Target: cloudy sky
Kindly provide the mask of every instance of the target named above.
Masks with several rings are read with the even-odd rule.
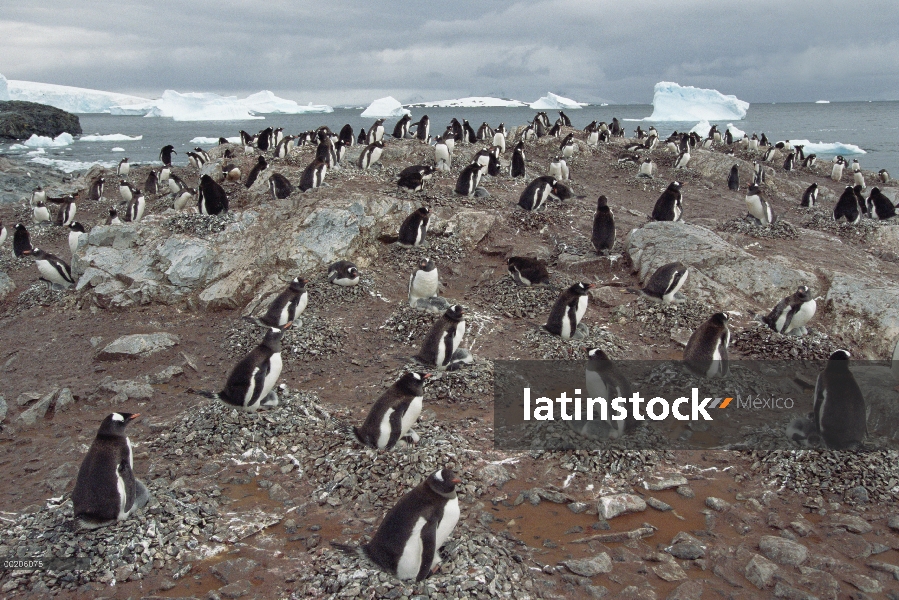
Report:
[[[445,99],[473,95],[492,95],[532,101],[550,91],[585,102],[651,103],[653,84],[662,80],[715,89],[751,102],[899,100],[899,11],[895,0],[818,1],[764,0],[568,0],[521,2],[491,0],[343,2],[196,0],[185,2],[118,0],[111,2],[36,0],[0,0],[0,72],[9,78],[77,86],[155,97],[167,89],[243,95],[265,89],[302,103],[363,104],[388,94],[404,102]]]

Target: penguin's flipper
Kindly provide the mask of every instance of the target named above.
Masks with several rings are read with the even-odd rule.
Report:
[[[248,322],[261,327],[270,327],[270,326],[261,321],[259,318],[251,315],[247,315],[242,317],[244,321]]]
[[[332,540],[329,544],[336,549],[348,555],[353,556],[359,556],[363,553],[361,547],[352,545],[344,544],[339,543]]]
[[[409,406],[409,401],[400,403],[390,415],[389,421],[390,425],[390,435],[384,449],[389,450],[395,446],[400,437],[402,422],[402,417]]]
[[[421,581],[425,579],[430,575],[432,570],[439,562],[439,557],[436,552],[436,534],[439,520],[432,515],[422,529],[420,533],[421,539],[422,554],[419,572],[415,581]],[[437,563],[433,560],[437,557]]]
[[[279,406],[279,399],[277,394],[275,390],[273,390],[268,393],[266,397],[261,400],[260,407],[263,408],[275,408]]]

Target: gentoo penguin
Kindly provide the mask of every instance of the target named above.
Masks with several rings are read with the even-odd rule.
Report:
[[[365,556],[378,567],[401,580],[423,580],[436,571],[441,560],[439,550],[449,537],[460,517],[460,510],[455,486],[462,481],[449,469],[443,469],[431,475],[423,482],[402,497],[385,516],[371,542],[360,546],[353,546],[331,542],[332,546],[348,554]]]
[[[564,112],[560,110],[559,113],[560,118],[562,122],[563,126],[570,127],[572,126],[569,118]]]
[[[591,283],[577,283],[562,291],[553,306],[544,329],[550,333],[557,335],[564,339],[582,339],[588,332],[586,327],[581,321],[587,309],[589,290],[595,286]]]
[[[476,133],[473,128],[467,120],[463,118],[463,133],[462,140],[472,144],[476,143],[477,141]]]
[[[353,427],[352,431],[356,439],[362,444],[368,447],[381,450],[390,450],[396,446],[403,447],[407,444],[417,443],[420,437],[412,428],[417,421],[422,411],[424,380],[431,375],[425,373],[408,372],[383,393],[371,408],[366,419],[361,427]]]
[[[357,285],[360,281],[360,274],[355,264],[346,260],[342,260],[332,263],[328,268],[327,274],[329,282],[341,286],[348,287]]]
[[[411,115],[406,114],[396,123],[392,133],[392,137],[398,139],[403,139],[407,137],[409,133],[411,120]]]
[[[268,167],[267,162],[264,156],[259,156],[256,165],[254,165],[249,174],[245,183],[245,187],[248,189],[254,184],[258,177],[260,173]]]
[[[197,192],[194,188],[185,187],[178,192],[175,197],[173,206],[176,211],[182,211],[188,206],[197,202]]]
[[[739,185],[739,172],[738,165],[734,164],[732,168],[728,177],[728,188],[732,191],[738,191],[740,186]]]
[[[0,247],[4,243],[8,236],[8,232],[6,227],[3,224],[1,220],[0,222]]]
[[[861,168],[858,159],[853,159],[852,162],[852,171],[853,173],[857,173],[861,172]]]
[[[651,216],[654,221],[679,221],[682,217],[682,195],[680,182],[673,181],[666,189],[657,200]]]
[[[818,183],[813,183],[806,189],[802,196],[800,206],[805,207],[814,207],[816,204],[819,191],[818,190]]]
[[[143,188],[146,194],[154,194],[154,195],[158,193],[158,176],[155,170],[151,169],[145,181],[144,188]]]
[[[519,141],[514,150],[511,162],[510,172],[510,176],[514,178],[521,177],[526,177],[526,162],[524,150],[524,145],[523,141]]]
[[[307,281],[303,278],[295,277],[285,290],[278,294],[269,305],[265,315],[260,317],[247,316],[243,318],[248,321],[264,327],[285,329],[290,328],[292,324],[305,309],[308,303],[308,293],[305,287]]]
[[[174,149],[173,145],[165,145],[160,151],[159,158],[163,165],[171,167],[172,165],[172,155],[177,153]]]
[[[195,168],[201,168],[206,162],[201,154],[193,151],[188,151],[187,154],[189,161],[190,165]]]
[[[360,128],[360,131],[357,139],[357,143],[361,145],[363,144],[367,144],[367,135],[364,128]]]
[[[818,431],[828,448],[842,450],[857,447],[867,435],[866,412],[866,404],[862,393],[849,367],[850,353],[845,350],[837,350],[829,358],[826,366],[817,378],[814,397],[815,399],[813,412]]]
[[[685,301],[679,291],[689,276],[689,269],[682,262],[672,262],[659,267],[649,279],[640,291],[641,295],[648,299],[665,303],[679,303]]]
[[[247,154],[253,150],[254,146],[254,137],[244,130],[240,130],[239,134],[241,139],[241,142],[244,148],[244,153]]]
[[[530,211],[535,211],[545,206],[548,199],[552,197],[558,200],[563,200],[571,198],[571,191],[564,185],[556,181],[554,177],[548,176],[543,176],[537,178],[530,183],[521,194],[518,205],[524,209]]]
[[[871,216],[880,220],[884,220],[896,216],[896,209],[890,199],[882,193],[878,187],[873,187],[867,201],[868,211]]]
[[[367,138],[369,144],[382,141],[385,130],[383,124],[385,119],[377,119],[369,130]]]
[[[795,154],[794,160],[797,164],[800,161],[804,161],[805,157],[804,150],[805,145],[794,145],[793,150]]]
[[[353,129],[350,124],[346,124],[342,127],[338,136],[339,140],[344,143],[344,145],[349,147],[353,146],[356,142]]]
[[[18,258],[29,255],[33,249],[30,239],[30,234],[22,223],[17,223],[13,236],[13,252],[15,257]]]
[[[753,163],[754,167],[752,185],[760,185],[765,182],[766,174],[765,167],[757,161]]]
[[[501,123],[499,127],[494,132],[493,138],[492,140],[493,146],[500,148],[500,153],[505,153],[506,149],[506,137],[504,123]]]
[[[803,335],[807,333],[806,324],[814,316],[817,307],[815,299],[811,295],[807,286],[799,286],[796,292],[780,301],[762,321],[772,329],[780,333],[788,335],[792,334]]]
[[[125,222],[138,222],[141,220],[145,210],[146,204],[145,198],[143,194],[140,190],[135,190],[132,200],[126,205]]]
[[[121,221],[115,208],[109,208],[109,214],[105,222],[105,225],[120,225]]]
[[[810,154],[804,158],[803,163],[803,168],[809,169],[815,165],[817,161],[817,154]]]
[[[869,217],[868,204],[866,200],[862,194],[863,189],[861,185],[855,185],[853,188],[853,192],[856,198],[857,203],[862,214]]]
[[[774,146],[769,146],[764,155],[762,160],[765,162],[771,162],[774,158],[776,154],[777,150]]]
[[[42,279],[54,286],[59,286],[66,289],[75,283],[71,274],[71,268],[66,262],[59,258],[38,248],[35,248],[30,251],[29,255],[33,257]]]
[[[413,165],[402,170],[399,174],[399,178],[397,182],[398,186],[407,188],[414,191],[418,191],[422,189],[425,182],[432,178],[435,168],[429,165]]]
[[[68,243],[72,255],[74,255],[80,239],[86,232],[84,226],[80,223],[76,221],[68,225],[70,231],[68,235]],[[2,244],[1,240],[0,244]]]
[[[125,177],[129,174],[130,170],[129,160],[127,157],[120,160],[117,169],[117,175],[122,176],[120,177]]]
[[[256,145],[258,149],[264,152],[268,150],[272,145],[272,140],[273,128],[269,127],[257,133],[256,140]]]
[[[40,202],[45,202],[47,199],[47,195],[41,186],[36,186],[33,190],[32,196],[30,201],[30,205],[33,206]]]
[[[862,190],[866,189],[865,179],[863,173],[860,171],[855,171],[853,174],[853,181],[855,186],[860,186]]]
[[[594,214],[593,219],[591,242],[594,249],[597,253],[606,254],[613,249],[616,237],[616,232],[614,218],[613,214],[607,203],[607,198],[603,195],[598,197],[597,208]]]
[[[58,198],[48,198],[48,201],[59,205],[56,215],[55,222],[56,225],[66,227],[73,222],[77,211],[77,205],[74,197],[70,196]]]
[[[758,150],[759,146],[759,140],[756,134],[757,133],[753,133],[749,141],[749,150],[754,151]]]
[[[199,194],[198,195],[198,209],[201,214],[215,215],[228,211],[229,202],[227,194],[224,189],[207,174],[201,177]]]
[[[835,221],[839,221],[841,218],[845,217],[848,223],[858,223],[861,218],[861,212],[859,208],[855,193],[851,186],[846,186],[845,190],[838,200],[833,210],[833,216]]]
[[[835,161],[832,169],[831,178],[834,181],[838,182],[842,179],[843,170],[845,166],[845,160],[842,156],[838,156]]]
[[[409,307],[438,313],[446,310],[449,304],[445,299],[439,296],[440,284],[438,272],[434,261],[429,258],[423,258],[420,262],[418,268],[414,270],[410,277],[408,291]]]
[[[423,142],[428,142],[430,135],[430,120],[427,115],[423,115],[419,121],[419,122],[415,124],[416,129],[415,138]]]
[[[104,419],[91,446],[81,464],[72,495],[74,516],[79,527],[87,529],[93,529],[126,519],[136,510],[146,506],[150,495],[145,485],[135,477],[133,470],[133,453],[131,443],[125,433],[126,426],[141,415],[134,413],[112,413]]]
[[[170,193],[177,194],[183,189],[188,186],[177,175],[171,174],[167,182]]]
[[[790,152],[787,156],[784,162],[783,167],[784,171],[788,172],[793,170],[795,158],[795,153]]]
[[[135,189],[131,183],[123,179],[120,181],[119,190],[123,203],[127,203],[131,201],[133,197]]]
[[[43,201],[38,201],[36,205],[32,208],[33,216],[33,223],[38,224],[46,222],[50,222],[50,213],[49,208],[45,205]]]
[[[444,171],[449,171],[451,167],[451,155],[448,146],[442,137],[438,135],[434,148],[436,169]]]
[[[884,184],[889,183],[890,179],[890,175],[886,169],[881,169],[878,173],[878,175],[880,182]]]
[[[761,195],[761,190],[758,185],[754,184],[748,188],[745,200],[750,215],[757,221],[759,225],[766,226],[770,225],[777,221],[777,217],[770,203]]]
[[[640,165],[637,177],[643,177],[652,178],[655,164],[650,157],[646,157]]]
[[[423,244],[425,239],[430,217],[428,208],[423,206],[418,209],[406,217],[400,227],[398,237],[398,242],[400,246],[407,247],[419,246]]]
[[[560,181],[566,181],[569,177],[569,168],[565,160],[559,157],[555,157],[551,162],[548,171],[548,175]]]
[[[728,314],[720,312],[713,315],[693,332],[684,351],[683,358],[685,364],[690,371],[696,375],[704,377],[726,376],[729,371],[729,364],[727,350],[730,339],[730,331],[728,327]]]
[[[616,398],[629,398],[632,394],[631,384],[604,351],[598,348],[591,348],[587,350],[588,359],[585,371],[585,389],[589,398],[602,398],[610,402]],[[604,421],[599,416],[594,414],[593,420],[572,420],[567,423],[580,435],[595,440],[620,439],[626,432],[635,429],[637,425],[637,421],[629,411],[624,419],[619,420],[613,418],[613,411],[609,411],[608,419]]]
[[[274,157],[283,159],[288,157],[292,148],[293,142],[292,136],[287,136],[279,142],[276,146],[274,153]]]
[[[450,129],[444,132],[443,140],[447,147],[451,158],[454,151],[457,138],[456,134]]]
[[[329,168],[333,168],[337,164],[337,159],[334,145],[329,138],[320,133],[321,139],[316,149],[315,159],[324,162]]]
[[[273,326],[267,332],[262,342],[241,360],[233,369],[222,391],[217,393],[191,389],[187,390],[208,398],[220,400],[226,404],[247,412],[255,412],[260,408],[278,407],[278,398],[274,389],[282,369],[281,344],[283,330]]]
[[[688,164],[691,159],[691,155],[688,147],[680,153],[675,161],[673,169],[681,169],[686,168]]]
[[[569,133],[563,141],[560,146],[560,152],[564,158],[570,158],[574,154],[578,147],[573,133]]]
[[[377,141],[370,144],[361,152],[356,165],[362,170],[366,170],[379,161],[384,148],[384,143],[381,141]]]
[[[270,192],[274,200],[284,199],[289,197],[294,190],[293,186],[288,179],[279,173],[273,173],[268,179]]]
[[[516,284],[523,286],[542,285],[548,286],[551,285],[549,275],[545,261],[539,260],[534,258],[517,256],[508,257],[507,263],[509,272]]]
[[[171,175],[172,168],[168,166],[163,166],[159,172],[158,180],[160,184],[166,183],[167,186]]]
[[[459,347],[466,329],[466,322],[463,315],[463,308],[459,305],[453,305],[434,323],[423,341],[419,354],[414,357],[425,365],[437,367],[437,370],[455,370],[474,361],[469,351]]]
[[[482,122],[482,125],[478,129],[476,133],[476,137],[477,141],[482,141],[491,140],[493,136],[493,131],[490,127],[487,122]]]
[[[105,182],[105,178],[102,176],[97,176],[92,182],[89,191],[88,198],[91,200],[100,200],[102,196]]]
[[[304,169],[302,174],[299,186],[300,190],[304,192],[320,187],[323,183],[328,171],[328,167],[326,163],[320,160],[315,160]]]
[[[770,146],[770,143],[765,133],[763,132],[759,141],[759,146],[764,147]]]
[[[232,163],[228,163],[222,167],[222,181],[239,181],[242,176],[242,172],[238,166]]]
[[[334,156],[336,161],[335,165],[342,165],[346,156],[346,150],[347,146],[343,142],[339,141],[334,144]]]
[[[481,166],[477,162],[473,162],[462,170],[459,175],[454,190],[455,193],[463,196],[473,196],[476,191],[482,175]]]

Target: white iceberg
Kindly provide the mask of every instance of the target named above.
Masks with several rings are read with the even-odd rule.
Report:
[[[23,146],[30,148],[51,148],[68,146],[74,142],[73,137],[70,133],[63,132],[55,138],[40,136],[34,134],[27,140],[23,142]]]
[[[742,138],[746,137],[746,133],[733,125],[732,123],[728,123],[726,129],[726,130],[730,131],[732,136],[735,141],[741,140]]]
[[[707,137],[711,129],[711,124],[706,120],[702,120],[690,129],[688,133],[697,133],[700,137],[705,138]]]
[[[543,110],[554,109],[579,109],[587,105],[587,103],[582,103],[548,92],[547,96],[542,97],[529,105],[533,109]]]
[[[219,138],[215,137],[205,137],[199,136],[191,139],[189,143],[193,144],[212,145],[217,145],[219,142]],[[238,136],[225,138],[230,143],[240,143],[242,139]]]
[[[10,100],[8,88],[8,82],[6,78],[0,73],[0,101],[6,101]]]
[[[31,159],[32,162],[48,166],[54,167],[64,172],[69,173],[76,171],[87,170],[96,165],[109,169],[116,167],[119,162],[103,162],[99,161],[89,162],[65,160],[42,157],[36,157]]]
[[[144,117],[164,117],[171,118],[176,121],[222,121],[264,119],[264,117],[254,115],[249,109],[240,103],[236,97],[232,96],[227,97],[212,93],[180,93],[173,90],[166,90],[159,99],[150,101],[142,105],[134,105],[122,107],[113,107],[112,114],[128,114],[117,112],[119,108],[129,111],[146,109]]]
[[[138,141],[142,140],[143,135],[134,136],[130,136],[123,134],[92,134],[90,135],[83,135],[79,137],[77,141],[84,142],[95,142],[118,141]]]
[[[125,150],[124,148],[120,147],[113,147],[111,150],[111,152],[124,152]]]
[[[823,142],[813,143],[805,139],[791,139],[790,142],[792,146],[801,145],[805,146],[803,150],[805,155],[813,154],[824,155],[854,155],[867,154],[864,150],[857,145],[837,142],[835,143],[827,143]]]
[[[401,103],[390,96],[373,101],[361,114],[362,117],[377,118],[384,118],[401,117],[405,115],[411,115],[411,111],[403,107]]]
[[[529,106],[525,103],[517,100],[491,97],[468,97],[452,100],[446,100],[416,103],[407,105],[413,107],[520,107]]]
[[[716,90],[696,88],[691,86],[684,86],[671,82],[660,82],[655,85],[653,101],[653,114],[644,121],[687,121],[740,120],[745,117],[750,104],[731,95],[724,95]]]
[[[292,100],[280,98],[272,92],[267,90],[263,90],[239,101],[239,103],[255,113],[272,114],[297,114],[320,113],[328,113],[333,112],[333,107],[326,105],[312,105],[310,102],[307,106],[300,105]]]
[[[814,103],[818,104],[828,104],[831,102],[828,100],[819,100]]]
[[[34,102],[49,105],[73,113],[109,113],[112,106],[121,105],[128,105],[148,101],[144,98],[129,95],[84,88],[17,80],[8,80],[8,99]]]

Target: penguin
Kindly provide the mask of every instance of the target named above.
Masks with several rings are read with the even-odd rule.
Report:
[[[596,286],[591,283],[577,283],[562,291],[552,308],[544,329],[550,333],[559,336],[563,339],[582,339],[587,333],[587,328],[581,321],[587,310],[589,290]]]
[[[555,137],[559,137],[561,134],[561,128],[562,126],[560,120],[557,119],[556,123],[551,127],[547,133],[548,136]]]
[[[15,257],[18,258],[29,255],[33,250],[30,239],[30,235],[26,228],[22,223],[17,223],[13,236],[13,252]]]
[[[41,275],[41,278],[51,284],[51,286],[59,286],[63,288],[68,288],[75,283],[71,274],[71,268],[66,262],[52,254],[46,252],[38,248],[34,248],[28,254],[35,259],[35,263]]]
[[[228,211],[229,202],[227,194],[224,189],[207,174],[201,177],[198,198],[198,211],[202,214],[215,215]]]
[[[76,221],[69,224],[68,226],[70,230],[68,237],[68,243],[72,255],[74,255],[80,239],[86,232],[84,226],[80,223]],[[2,244],[1,240],[0,244]]]
[[[673,181],[666,189],[657,200],[652,213],[651,218],[656,221],[680,221],[682,217],[682,195],[680,182]]]
[[[811,154],[806,156],[803,162],[803,168],[810,169],[816,164],[817,160],[817,154]]]
[[[420,440],[419,435],[412,429],[421,414],[425,380],[431,375],[426,373],[407,372],[380,396],[370,410],[362,426],[352,428],[353,435],[362,445],[379,450],[391,450],[396,446],[403,447],[407,444],[416,443]]]
[[[339,141],[334,144],[334,149],[335,165],[342,165],[346,156],[346,150],[347,146],[343,142]]]
[[[272,195],[273,200],[276,200],[288,198],[292,193],[294,189],[292,184],[284,176],[279,173],[273,173],[268,179],[270,192]]]
[[[831,175],[831,179],[836,182],[840,181],[842,177],[843,171],[845,165],[845,161],[842,156],[838,156],[833,166]]]
[[[454,189],[454,193],[464,196],[470,196],[474,195],[479,183],[482,174],[480,165],[475,162],[463,168],[458,177],[456,185]]]
[[[675,161],[673,169],[682,169],[687,168],[688,163],[691,159],[691,155],[689,149],[685,149],[680,153]]]
[[[813,318],[817,308],[816,301],[811,295],[808,287],[803,285],[798,287],[796,292],[780,301],[762,321],[773,330],[786,335],[804,335],[808,332],[805,327],[806,323]]]
[[[426,365],[435,367],[440,371],[446,370],[451,371],[459,369],[464,365],[473,362],[473,358],[468,350],[458,348],[466,331],[466,323],[461,305],[453,305],[434,323],[424,339],[419,353],[414,358]]]
[[[505,131],[504,124],[501,123],[500,127],[496,130],[495,130],[492,141],[493,145],[494,146],[500,149],[500,153],[505,153],[506,149],[506,136]]]
[[[765,162],[771,162],[774,158],[776,154],[776,148],[772,146],[769,146],[764,155],[762,160]]]
[[[800,206],[805,207],[813,207],[816,205],[819,191],[817,183],[813,183],[806,189],[802,196]]]
[[[435,155],[435,162],[438,170],[442,170],[449,171],[451,164],[451,156],[449,148],[442,137],[438,136],[434,147]]]
[[[119,190],[120,194],[123,203],[127,203],[131,201],[133,197],[135,189],[128,181],[123,179],[120,181]]]
[[[121,225],[121,220],[119,219],[117,210],[114,208],[110,208],[108,217],[105,222],[105,225]]]
[[[385,119],[377,119],[369,130],[367,138],[367,143],[370,144],[383,141],[384,129],[383,123]]]
[[[845,217],[848,223],[854,224],[859,222],[861,218],[861,214],[855,194],[854,189],[850,186],[846,186],[845,190],[838,200],[833,210],[833,219],[838,222],[841,218]]]
[[[753,151],[757,151],[759,147],[759,139],[754,131],[749,141],[749,150]]]
[[[361,546],[352,546],[331,542],[332,546],[347,554],[364,556],[384,571],[402,580],[423,580],[436,571],[440,561],[439,551],[451,534],[461,515],[455,486],[462,482],[450,469],[442,469],[432,474],[423,482],[402,497],[386,515],[371,541]]]
[[[638,164],[641,160],[641,156],[638,154],[630,153],[626,153],[619,156],[617,161],[619,165],[634,165]]]
[[[589,398],[602,398],[610,402],[616,398],[630,398],[632,394],[632,387],[629,381],[602,349],[598,348],[588,348],[587,353],[588,358],[585,373],[585,389]],[[636,428],[638,423],[629,410],[625,419],[615,420],[610,410],[609,419],[604,421],[594,414],[594,420],[579,420],[573,419],[567,423],[575,432],[584,437],[595,440],[619,439],[626,433]]]
[[[339,135],[338,133],[338,138],[345,146],[350,147],[354,145],[356,140],[355,139],[353,128],[350,124],[345,124],[341,129]]]
[[[853,173],[853,181],[855,186],[860,186],[862,190],[866,189],[865,179],[863,174],[860,170]]]
[[[222,181],[239,181],[242,176],[242,173],[239,167],[232,163],[228,163],[222,167]]]
[[[753,180],[752,185],[760,185],[765,182],[766,174],[765,167],[760,163],[756,161],[752,164],[754,165]]]
[[[264,152],[268,151],[272,144],[272,139],[273,131],[272,127],[268,127],[257,134],[256,139],[256,147],[260,150]]]
[[[361,170],[366,170],[379,161],[384,148],[384,143],[381,141],[377,141],[370,144],[363,150],[358,159],[357,165]]]
[[[8,236],[8,232],[6,227],[3,224],[1,219],[0,221],[0,247],[5,242]]]
[[[680,262],[672,262],[659,267],[648,280],[640,292],[643,297],[653,301],[669,304],[682,302],[685,300],[679,291],[688,278],[689,268]]]
[[[647,157],[640,165],[638,173],[638,177],[652,178],[655,165],[651,158]]]
[[[419,246],[424,243],[430,218],[429,209],[423,206],[418,209],[406,217],[400,227],[398,237],[398,242],[400,246],[407,247]]]
[[[97,201],[101,199],[103,192],[105,182],[105,178],[101,175],[96,177],[92,182],[89,191],[88,198],[91,200]]]
[[[526,160],[524,150],[524,141],[519,141],[514,150],[513,153],[510,170],[510,176],[514,178],[522,177],[526,177]]]
[[[749,213],[758,223],[759,225],[768,226],[776,222],[777,217],[771,205],[761,194],[761,190],[759,186],[755,184],[749,187],[746,194],[745,199]]]
[[[191,166],[198,169],[203,167],[206,161],[204,160],[202,155],[196,152],[188,151],[187,154]]]
[[[187,206],[197,202],[197,192],[194,188],[184,187],[175,197],[173,207],[177,211],[183,211]]]
[[[122,176],[120,177],[125,177],[129,174],[130,170],[129,159],[126,157],[121,160],[118,165],[117,170],[117,175]]]
[[[793,170],[794,163],[795,157],[795,153],[790,152],[784,162],[783,167],[784,171],[788,172]]]
[[[38,224],[50,221],[50,213],[49,208],[45,205],[43,201],[38,201],[36,205],[33,208],[33,223]]]
[[[159,158],[163,165],[170,167],[172,166],[172,155],[177,153],[174,149],[173,145],[165,145],[160,151]]]
[[[616,236],[616,231],[614,219],[614,215],[608,205],[606,196],[602,195],[598,197],[597,208],[594,214],[593,219],[591,242],[595,251],[600,254],[608,254],[614,247]]]
[[[167,181],[167,183],[170,193],[174,194],[178,194],[182,190],[187,187],[185,183],[175,174],[171,174]]]
[[[410,276],[408,291],[409,307],[436,312],[443,312],[448,306],[448,302],[439,296],[440,284],[438,272],[434,261],[429,258],[423,258],[420,262],[418,267]]]
[[[477,138],[476,133],[470,124],[465,118],[462,123],[463,131],[462,140],[467,142],[473,144],[477,142]]]
[[[59,198],[48,198],[49,201],[59,205],[56,215],[55,222],[56,225],[66,227],[73,222],[77,211],[77,205],[74,197],[70,196]]]
[[[267,161],[264,156],[259,156],[256,165],[254,165],[249,174],[245,183],[245,187],[248,189],[254,184],[258,177],[260,173],[268,167]]]
[[[158,193],[158,176],[155,170],[151,169],[145,181],[144,190],[146,194],[152,194],[154,195]]]
[[[560,146],[560,152],[564,158],[570,158],[576,152],[578,147],[577,142],[574,138],[573,133],[569,133],[563,141]]]
[[[728,177],[728,188],[732,191],[738,191],[740,186],[739,185],[739,172],[738,165],[733,165]]]
[[[537,178],[530,183],[521,194],[518,205],[525,210],[532,211],[536,211],[544,207],[548,199],[551,197],[561,200],[567,199],[571,197],[571,192],[567,187],[556,181],[554,177],[548,176],[543,176]]]
[[[454,151],[456,140],[459,139],[456,134],[450,128],[443,134],[443,140],[447,147],[451,158]]]
[[[719,144],[723,141],[720,133],[717,128],[717,125],[712,125],[709,131],[708,135],[708,139],[714,142]]]
[[[139,190],[135,190],[134,196],[131,201],[127,204],[125,216],[125,222],[138,222],[142,219],[146,206],[146,202],[143,193]]]
[[[765,133],[763,132],[759,141],[759,146],[764,147],[770,146],[770,143]]]
[[[728,325],[728,314],[720,312],[713,315],[693,332],[684,351],[683,358],[686,368],[699,377],[725,377],[729,372],[729,363],[727,350],[730,340],[730,331]]]
[[[842,450],[854,448],[861,444],[867,435],[867,411],[864,397],[849,367],[850,352],[840,349],[831,354],[826,366],[818,376],[815,387],[813,412],[817,429],[829,449]]]
[[[890,182],[890,176],[887,170],[886,169],[882,169],[878,172],[878,176],[881,183],[885,184]]]
[[[563,126],[570,127],[572,126],[569,118],[564,112],[560,110],[559,113],[560,118]]]
[[[430,137],[430,120],[427,115],[423,115],[419,121],[419,122],[415,124],[416,130],[415,138],[423,142],[427,142]]]
[[[302,174],[299,189],[304,192],[320,187],[323,183],[328,170],[327,164],[319,160],[315,160],[306,167]]]
[[[284,139],[283,131],[283,127],[278,127],[273,130],[271,140],[272,138],[272,144],[276,146]]]
[[[143,482],[136,478],[133,469],[133,452],[131,443],[125,433],[126,427],[138,417],[139,413],[117,413],[109,415],[104,419],[79,469],[75,485],[71,495],[75,520],[79,527],[86,529],[95,529],[127,518],[146,505],[151,497]]]
[[[487,123],[483,122],[476,132],[476,140],[481,141],[492,140],[493,135],[493,131]]]
[[[515,283],[521,286],[531,286],[536,285],[551,286],[550,279],[545,261],[540,260],[528,257],[514,256],[508,258],[507,263],[509,272]]]
[[[328,137],[323,137],[320,141],[316,149],[316,154],[315,159],[323,162],[330,168],[334,167],[337,162],[336,152],[333,144]]]
[[[358,136],[357,143],[361,145],[362,144],[367,144],[367,135],[364,129],[365,128],[360,128],[360,132]]]
[[[411,115],[405,114],[395,125],[393,130],[392,137],[398,139],[403,139],[407,137],[409,133],[411,120]]]
[[[244,412],[255,412],[260,408],[273,408],[278,406],[278,398],[274,389],[282,369],[281,345],[283,330],[276,327],[270,327],[261,343],[236,364],[228,378],[223,390],[217,393],[207,391],[188,389],[188,391],[213,399],[217,399]]]
[[[855,185],[853,188],[853,192],[856,198],[857,203],[860,211],[864,216],[870,216],[868,209],[868,204],[865,198],[863,197],[862,192],[863,189],[861,185]]]
[[[265,327],[273,328],[288,329],[304,311],[308,304],[308,293],[305,287],[307,281],[303,278],[295,277],[285,290],[279,293],[269,305],[265,314],[261,317],[245,316],[244,319],[252,323]]]
[[[568,180],[569,173],[569,169],[565,160],[559,157],[556,157],[551,161],[548,173],[549,176],[551,176],[560,181]]]
[[[617,117],[613,117],[612,122],[609,128],[610,132],[613,137],[623,137],[625,132],[619,121]]]
[[[280,141],[276,146],[274,152],[274,157],[283,159],[288,157],[293,144],[293,140],[292,136],[287,136]]]
[[[241,139],[241,142],[244,148],[244,154],[250,153],[254,147],[254,137],[244,130],[240,130],[239,134]]]
[[[860,163],[859,163],[858,159],[853,159],[852,162],[852,172],[855,173],[860,173],[861,171]]]
[[[425,182],[431,179],[436,168],[426,165],[415,165],[406,168],[401,171],[397,183],[398,186],[407,188],[416,191],[420,191],[423,187]]]
[[[360,281],[360,274],[355,264],[346,260],[342,260],[333,263],[328,267],[327,276],[330,283],[345,287],[349,287],[357,285]]]
[[[896,216],[896,209],[890,199],[882,193],[878,187],[873,187],[867,200],[868,212],[872,217],[881,220],[889,219]]]

